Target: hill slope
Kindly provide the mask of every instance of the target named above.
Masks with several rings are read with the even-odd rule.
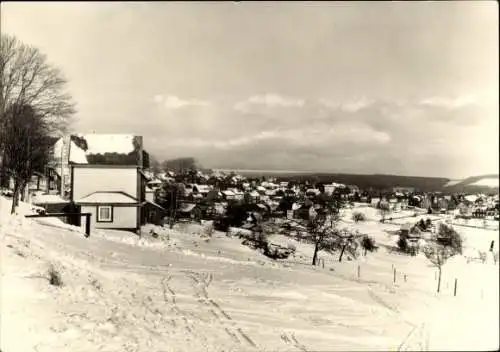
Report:
[[[498,345],[498,268],[494,266],[468,266],[489,274],[482,279],[476,270],[472,273],[474,285],[466,285],[472,278],[460,276],[460,296],[453,298],[450,293],[454,276],[443,276],[443,295],[438,300],[434,296],[434,272],[425,258],[391,255],[383,248],[356,261],[337,262],[337,258],[321,252],[320,256],[326,260],[325,268],[300,264],[299,256],[287,263],[274,262],[241,244],[241,240],[217,233],[209,240],[201,237],[199,225],[178,226],[173,230],[155,228],[160,234],[159,240],[145,234],[142,239],[126,232],[93,230],[90,238],[84,238],[80,230],[51,220],[32,220],[4,215],[5,201],[1,198],[1,256],[2,284],[1,349],[8,352],[85,351],[246,351],[379,350],[431,348],[446,349],[455,348],[495,349]],[[394,241],[383,231],[399,227],[374,221],[363,225],[382,245]],[[51,265],[61,275],[63,286],[50,286],[47,274]],[[300,255],[311,256],[312,246],[296,242]],[[483,300],[478,299],[479,286],[488,284]],[[393,283],[393,266],[397,268],[397,284]],[[449,337],[450,320],[456,324]],[[464,274],[445,268],[450,275]]]
[[[494,192],[498,193],[499,187],[499,174],[491,174],[489,175],[482,175],[469,177],[465,179],[461,180],[457,180],[447,183],[443,189],[444,191],[449,192],[457,193],[462,192],[474,192],[489,193]]]

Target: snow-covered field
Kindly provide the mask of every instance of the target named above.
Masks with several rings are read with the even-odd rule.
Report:
[[[488,187],[497,188],[499,187],[499,179],[494,177],[490,177],[488,178],[484,178],[477,181],[471,184],[471,185],[476,186],[484,186]]]
[[[21,217],[30,208],[22,203],[17,216],[9,216],[7,199],[0,198],[1,270],[1,348],[3,352],[84,351],[323,351],[384,350],[491,350],[499,348],[498,306],[499,298],[498,265],[473,262],[467,264],[463,257],[452,258],[443,270],[442,292],[436,296],[436,271],[423,256],[411,257],[390,253],[382,246],[378,251],[356,260],[338,262],[337,257],[320,251],[325,266],[313,267],[309,265],[312,254],[312,246],[281,235],[271,235],[272,242],[296,245],[296,257],[282,262],[275,262],[241,244],[241,239],[216,232],[211,238],[204,236],[203,225],[178,225],[173,230],[156,228],[159,238],[149,236],[150,226],[146,227],[142,238],[125,232],[94,230],[89,238],[84,237],[81,229],[62,224],[54,219],[35,220]],[[389,233],[398,229],[398,225],[378,223],[377,219],[355,224],[347,216],[342,226],[354,227],[373,236],[380,245],[394,245],[395,237]],[[498,252],[498,232],[459,228],[466,238],[466,244],[480,250],[487,250],[492,238]],[[51,286],[47,277],[50,265],[61,274],[63,286]],[[454,279],[458,279],[457,296],[453,297]]]

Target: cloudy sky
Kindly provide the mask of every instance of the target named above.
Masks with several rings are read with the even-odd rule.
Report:
[[[69,80],[68,88],[79,106],[74,129],[79,132],[143,134],[147,149],[159,159],[194,155],[205,167],[296,170],[458,177],[499,172],[498,141],[498,4],[494,2],[347,2],[261,3],[257,2],[171,3],[2,3],[1,30],[40,48],[53,63],[61,67]]]

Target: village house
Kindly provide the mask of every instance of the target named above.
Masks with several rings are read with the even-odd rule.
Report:
[[[248,195],[251,202],[256,203],[261,199],[261,194],[258,192],[254,190],[250,192],[249,191]]]
[[[81,212],[91,213],[95,228],[125,230],[139,233],[141,225],[145,223],[145,215],[143,209],[145,198],[145,179],[138,166],[134,165],[106,165],[84,164],[71,164],[71,201],[80,207]]]
[[[200,206],[198,204],[194,203],[182,203],[177,211],[177,216],[182,219],[187,219],[187,218],[199,221],[202,219],[202,210]]]
[[[155,194],[156,190],[146,185],[145,192],[145,201],[143,205],[144,206],[145,222],[158,225],[161,225],[165,216],[166,216],[167,212],[163,207],[156,203]]]
[[[371,205],[373,207],[378,207],[381,200],[379,197],[373,197],[371,200],[370,206]]]
[[[459,203],[459,204],[457,207],[458,213],[463,217],[472,217],[473,209],[469,202],[463,201]]]
[[[232,200],[236,200],[236,194],[231,190],[224,190],[221,192],[224,200],[228,201]]]
[[[146,185],[149,180],[143,170],[149,166],[149,155],[143,148],[143,140],[141,136],[122,134],[72,134],[61,138],[54,143],[50,160],[46,168],[50,189],[51,183],[57,186],[56,192],[65,200],[69,200],[82,212],[92,213],[92,223],[97,228],[117,229],[138,232],[141,225],[147,221],[148,215],[144,210],[151,201],[146,199]],[[158,206],[152,205],[156,210],[161,211]]]
[[[395,186],[397,187],[393,187],[392,190],[393,193],[397,193],[397,192],[405,194],[410,194],[415,192],[415,188],[413,187],[409,187]]]

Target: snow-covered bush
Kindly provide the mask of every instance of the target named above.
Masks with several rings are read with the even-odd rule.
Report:
[[[407,239],[403,236],[400,236],[398,240],[397,245],[399,249],[402,253],[408,253],[408,250],[409,248]]]
[[[352,215],[352,220],[357,223],[359,222],[366,221],[366,217],[364,213],[357,211],[359,212],[354,212]]]
[[[51,265],[48,270],[48,279],[50,284],[54,286],[62,286],[63,284],[62,278],[60,272],[52,265]]]
[[[288,249],[294,252],[296,251],[296,245],[295,245],[292,243],[288,243],[287,246]]]
[[[215,230],[213,224],[210,223],[204,227],[204,231],[203,231],[205,236],[212,237],[213,234]]]

